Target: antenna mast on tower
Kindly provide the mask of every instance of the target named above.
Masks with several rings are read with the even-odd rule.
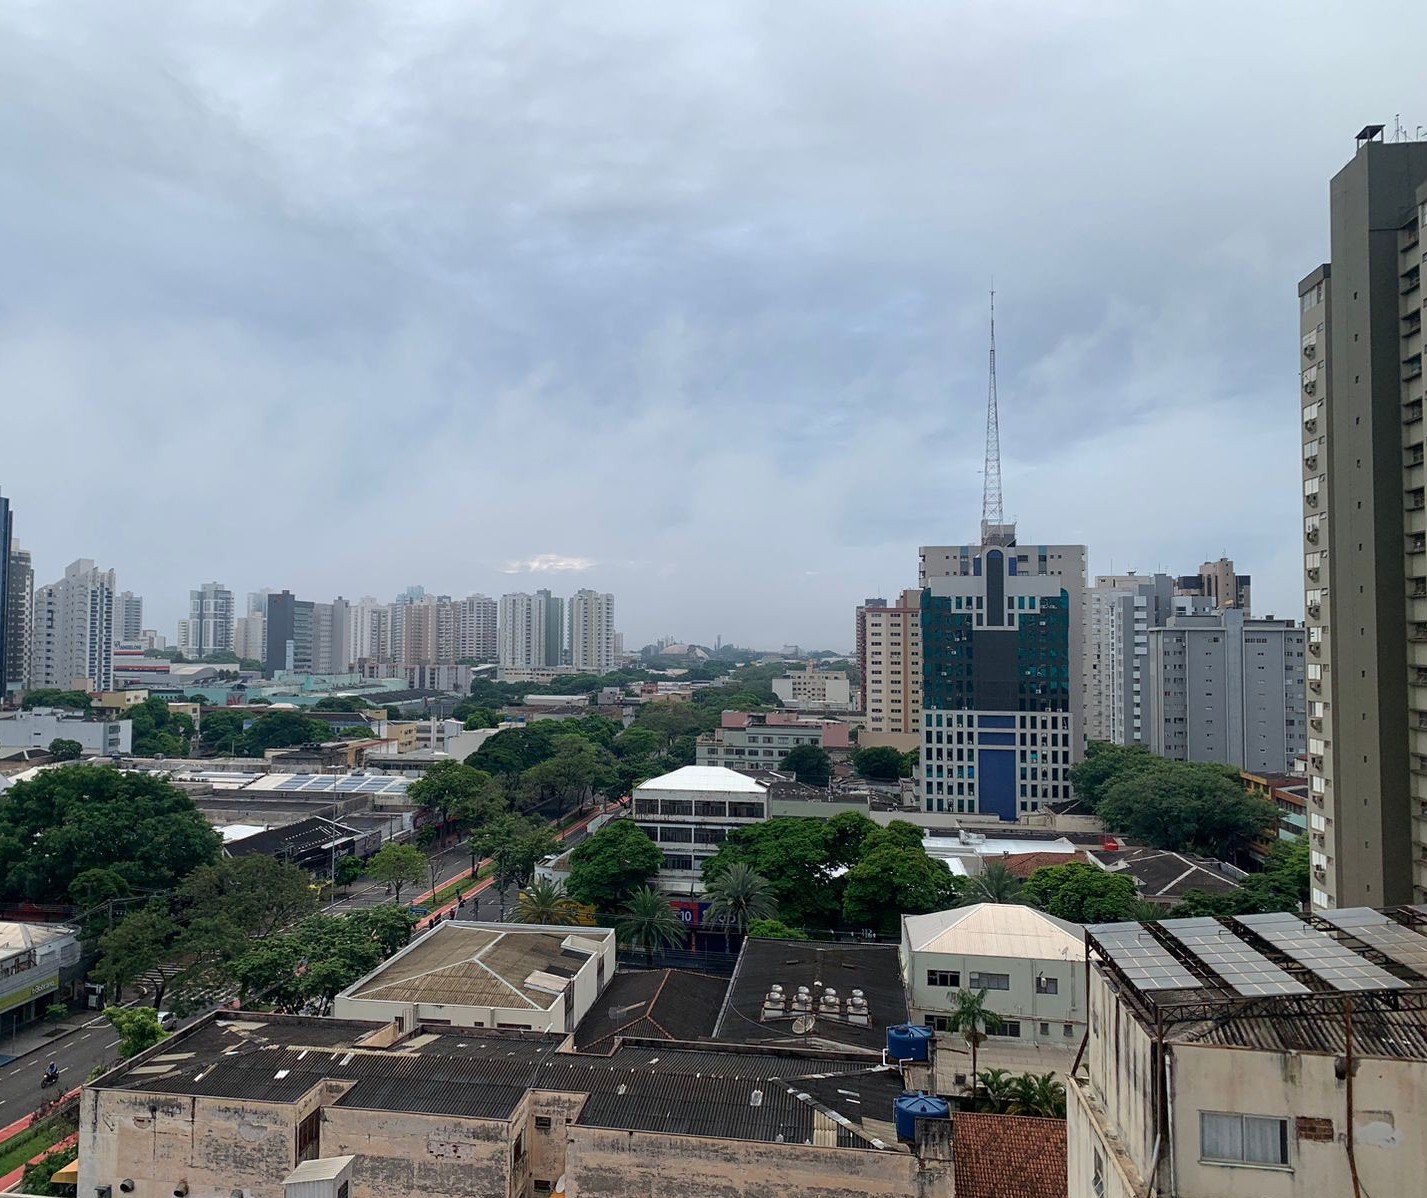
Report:
[[[982,544],[1014,544],[1014,533],[1004,524],[1001,475],[994,319],[994,287],[991,292],[990,322],[989,370],[984,476],[983,509],[981,524]]]

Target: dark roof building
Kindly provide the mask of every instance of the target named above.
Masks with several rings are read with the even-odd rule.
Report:
[[[620,1037],[651,1040],[692,1041],[712,1037],[728,988],[728,979],[685,970],[666,969],[654,971],[617,973],[596,1004],[581,1021],[575,1033],[575,1045],[581,1052],[600,1053],[611,1051]]]
[[[1112,851],[1090,851],[1090,858],[1109,873],[1123,873],[1133,878],[1141,898],[1149,902],[1170,905],[1180,902],[1189,891],[1196,890],[1212,894],[1228,892],[1238,888],[1241,873],[1225,863],[1210,858],[1144,847]]]
[[[292,864],[326,870],[336,857],[365,854],[380,846],[380,832],[361,830],[321,817],[313,816],[227,842],[224,847],[230,857],[239,857],[256,854],[268,855]]]
[[[748,938],[744,943],[714,1035],[720,1041],[753,1044],[805,1045],[842,1050],[881,1052],[886,1045],[886,1027],[906,1022],[909,1013],[896,945],[815,942]]]

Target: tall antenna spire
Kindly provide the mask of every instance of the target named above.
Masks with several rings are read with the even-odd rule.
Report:
[[[994,323],[994,284],[991,293],[990,319],[989,374],[984,474],[983,509],[981,524],[982,544],[999,543],[1004,534],[1004,523],[1001,473]]]

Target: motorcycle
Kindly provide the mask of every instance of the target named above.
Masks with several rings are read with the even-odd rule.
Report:
[[[51,1073],[47,1071],[43,1076],[41,1082],[41,1089],[43,1090],[59,1082],[60,1077],[58,1072]]]

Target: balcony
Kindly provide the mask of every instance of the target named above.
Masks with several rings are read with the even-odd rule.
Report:
[[[1421,400],[1414,400],[1405,405],[1404,412],[1404,423],[1412,423],[1423,419],[1423,406]]]

